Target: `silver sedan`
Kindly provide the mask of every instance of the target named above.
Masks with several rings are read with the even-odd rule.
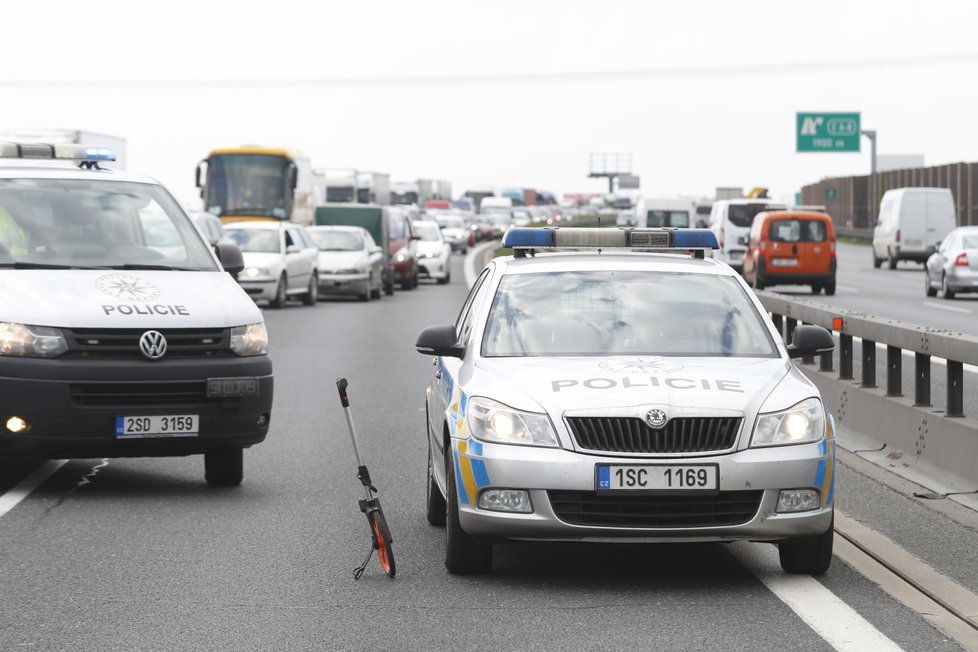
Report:
[[[945,299],[953,299],[957,293],[978,292],[978,226],[966,226],[953,229],[925,263],[925,290],[927,296],[936,296],[939,289]]]

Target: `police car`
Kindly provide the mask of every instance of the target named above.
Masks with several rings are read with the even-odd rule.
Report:
[[[746,283],[728,265],[703,255],[718,245],[712,232],[696,229],[512,228],[503,241],[516,255],[490,261],[474,284],[454,324],[428,327],[417,337],[416,350],[435,357],[426,396],[428,448],[427,520],[446,527],[446,566],[452,574],[490,571],[493,543],[505,540],[551,540],[651,542],[750,540],[777,543],[783,570],[792,573],[825,573],[832,559],[834,434],[817,389],[790,359],[832,350],[833,336],[821,327],[798,325],[787,347]]]
[[[267,353],[267,335],[261,312],[231,276],[243,267],[242,253],[233,243],[221,242],[211,249],[170,194],[153,179],[100,168],[98,164],[115,159],[111,150],[92,146],[0,143],[0,455],[27,455],[52,458],[162,456],[204,454],[206,482],[215,485],[238,485],[242,479],[242,449],[263,441],[269,428],[273,386],[272,364]]]

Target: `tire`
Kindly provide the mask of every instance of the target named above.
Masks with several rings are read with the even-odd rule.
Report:
[[[284,307],[287,299],[287,280],[284,273],[280,278],[276,290],[274,298],[270,302],[270,307],[276,309],[280,309]]]
[[[824,291],[827,296],[831,296],[835,294],[836,290],[836,285],[835,281],[831,281],[824,286]]]
[[[302,296],[302,301],[304,305],[309,306],[316,305],[318,298],[318,274],[314,272],[311,277],[309,285],[306,292]]]
[[[446,501],[439,488],[433,474],[433,462],[430,442],[429,441],[426,498],[426,519],[429,524],[433,526],[443,527],[446,523]]]
[[[419,274],[417,270],[416,270],[412,278],[411,283],[411,287],[416,289],[419,285]]]
[[[883,259],[877,257],[875,253],[875,249],[873,249],[872,252],[873,267],[877,269],[881,267],[883,260]]]
[[[479,544],[461,528],[459,518],[458,493],[456,486],[452,449],[450,445],[445,450],[447,482],[446,519],[446,568],[452,574],[477,574],[490,572],[492,565],[492,546]]]
[[[400,283],[400,289],[407,291],[411,290],[415,287],[414,286],[411,281],[412,280],[408,280]]]
[[[376,289],[370,289],[369,293],[372,299],[381,299],[382,295],[382,282],[377,285]],[[370,284],[368,281],[368,288]]]
[[[396,573],[396,567],[392,548],[390,543],[384,535],[384,531],[389,532],[384,518],[381,512],[376,511],[368,513],[368,519],[374,541],[376,541],[376,547],[379,563],[384,571],[390,578],[394,578]]]
[[[358,295],[358,299],[362,302],[369,302],[372,297],[372,293],[370,289],[369,278],[365,288],[364,293]]]
[[[834,535],[834,516],[832,523],[825,533],[818,535],[785,541],[778,544],[780,563],[784,571],[791,574],[821,575],[825,573],[831,564]]]
[[[891,254],[888,260],[888,266],[890,270],[895,270],[897,267],[898,259]]]
[[[946,274],[942,274],[941,286],[943,298],[949,300],[954,299],[956,293],[948,287],[946,278]]]
[[[822,290],[823,286],[818,284],[813,284],[811,287],[811,292],[814,296],[815,295],[819,294]]]
[[[240,485],[243,478],[243,448],[223,448],[210,450],[204,453],[205,469],[205,479],[208,485],[227,487]]]
[[[929,276],[929,272],[925,268],[925,292],[927,297],[935,297],[937,294],[937,290],[932,287]]]
[[[394,287],[393,274],[389,273],[383,281],[384,293],[389,296],[394,294]]]
[[[450,281],[450,274],[445,274],[447,275],[443,278],[438,279],[437,282],[440,285],[444,285],[449,283]]]

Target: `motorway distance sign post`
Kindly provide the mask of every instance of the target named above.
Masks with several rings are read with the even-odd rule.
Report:
[[[807,113],[797,112],[796,121],[797,152],[860,152],[861,129],[860,120],[860,113]]]

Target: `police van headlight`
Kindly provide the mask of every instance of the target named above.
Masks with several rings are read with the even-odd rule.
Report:
[[[68,350],[67,342],[59,329],[54,328],[6,322],[0,322],[0,355],[11,356],[51,358],[63,354]]]
[[[787,410],[759,415],[751,443],[751,447],[789,445],[816,442],[822,438],[825,430],[824,410],[819,399],[810,398],[796,404]]]
[[[230,346],[232,351],[241,357],[262,355],[267,353],[268,340],[267,333],[264,323],[258,323],[245,326],[233,327],[231,330],[231,337]]]
[[[546,414],[520,411],[493,400],[474,396],[467,401],[467,420],[470,434],[483,441],[508,444],[554,447],[558,446],[557,436]]]

